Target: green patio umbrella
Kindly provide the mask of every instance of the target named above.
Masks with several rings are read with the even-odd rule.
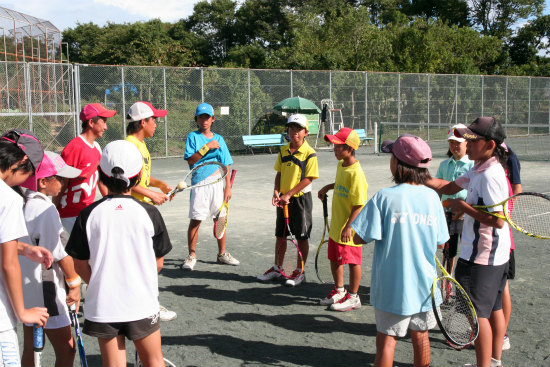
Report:
[[[280,102],[272,108],[276,110],[283,112],[289,112],[302,113],[307,114],[320,113],[321,111],[315,104],[315,103],[307,99],[299,97],[294,97],[288,98]]]

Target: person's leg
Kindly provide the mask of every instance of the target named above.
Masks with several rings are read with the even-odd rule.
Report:
[[[361,279],[362,273],[361,265],[359,264],[349,264],[350,273],[349,286],[349,292],[355,294],[359,293],[358,292],[359,287]]]
[[[335,284],[336,288],[344,288],[344,265],[340,265],[335,261],[330,261],[331,270]]]
[[[423,331],[410,330],[411,339],[413,347],[414,357],[414,367],[428,367],[430,364],[430,344],[428,332],[427,330]]]
[[[139,356],[140,360],[144,367],[153,366],[165,367],[162,351],[161,344],[161,333],[159,329],[153,333],[143,338],[135,340],[134,341],[135,346]]]
[[[491,363],[492,350],[493,338],[493,333],[489,319],[485,318],[478,318],[479,326],[479,331],[478,336],[475,342],[475,347],[477,366],[480,367],[489,367]]]
[[[297,240],[299,248],[302,253],[304,264],[306,263],[309,251],[309,243],[307,239],[303,239],[305,240]]]
[[[393,367],[394,353],[397,340],[396,336],[391,336],[384,334],[380,332],[377,332],[376,341],[376,352],[374,366],[377,367]]]
[[[202,221],[201,220],[191,219],[189,223],[187,236],[188,242],[189,255],[191,255],[196,258],[196,248],[198,237],[199,228]]]
[[[23,325],[23,351],[21,359],[21,366],[26,367],[30,367],[34,366],[33,340],[33,327],[25,325]]]
[[[506,324],[504,314],[502,308],[501,310],[493,311],[489,319],[492,331],[493,336],[492,345],[492,358],[497,360],[501,360],[502,351],[502,347],[506,330]]]
[[[505,321],[505,330],[507,330],[511,316],[512,306],[511,297],[509,287],[509,282],[507,279],[503,294],[502,306],[502,310],[504,315]]]
[[[126,356],[125,339],[124,335],[119,335],[115,337],[110,339],[98,338],[98,343],[100,348],[102,363],[103,366],[116,367],[126,367]]]
[[[46,334],[48,338],[54,349],[56,357],[56,361],[55,366],[60,367],[72,366],[73,365],[76,352],[76,346],[72,334],[71,327],[69,326],[59,328],[55,329],[45,329]]]

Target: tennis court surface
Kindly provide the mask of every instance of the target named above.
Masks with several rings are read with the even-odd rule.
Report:
[[[275,208],[271,207],[275,154],[235,156],[234,168],[238,170],[233,189],[227,233],[227,250],[242,263],[236,267],[216,264],[217,245],[212,235],[212,223],[204,222],[200,230],[197,251],[198,261],[193,272],[185,272],[179,268],[187,255],[188,193],[179,194],[173,201],[159,208],[166,222],[175,249],[165,258],[165,266],[159,275],[160,304],[178,313],[177,319],[161,325],[164,356],[178,366],[366,366],[374,362],[376,332],[373,307],[368,304],[373,243],[365,245],[360,293],[363,307],[347,312],[335,312],[319,305],[318,301],[330,291],[331,286],[318,283],[314,269],[315,251],[320,240],[323,222],[321,201],[314,199],[314,226],[310,243],[310,256],[306,265],[306,283],[294,288],[288,288],[278,283],[259,283],[255,278],[273,264]],[[505,366],[547,366],[550,355],[550,307],[548,266],[550,258],[550,241],[538,240],[513,232],[516,243],[516,279],[511,282],[513,308],[509,331],[512,348],[503,352],[502,361]],[[373,156],[371,148],[361,147],[357,156],[363,166],[369,186],[369,198],[380,188],[391,186],[388,155]],[[447,345],[437,327],[430,333],[432,366],[460,366],[465,363],[475,363],[474,349],[456,351]],[[547,162],[522,162],[523,191],[549,192],[550,166]],[[152,166],[153,176],[165,180],[174,186],[182,177],[188,166],[182,158],[153,160]],[[314,197],[322,186],[333,181],[337,163],[332,151],[318,151],[320,178],[314,182]],[[412,346],[408,337],[397,342],[394,366],[413,366]],[[101,360],[96,339],[83,335],[90,366],[101,366]],[[47,343],[43,356],[43,366],[54,366],[52,346]],[[129,367],[133,365],[134,346],[127,341]],[[435,159],[430,170],[434,175],[442,159]]]

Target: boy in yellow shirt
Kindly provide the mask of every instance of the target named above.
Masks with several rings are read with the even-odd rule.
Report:
[[[274,167],[277,172],[274,184],[274,191],[272,199],[272,204],[277,207],[276,237],[275,252],[275,264],[263,274],[257,277],[261,281],[267,281],[280,278],[281,274],[277,262],[278,261],[276,252],[277,244],[282,241],[285,226],[283,212],[283,205],[289,205],[289,221],[291,232],[295,235],[305,264],[309,249],[309,238],[312,226],[312,199],[311,195],[312,181],[319,177],[317,156],[315,150],[304,140],[308,133],[308,120],[304,115],[294,114],[289,117],[287,125],[290,143],[282,148],[278,156]],[[293,287],[302,283],[305,279],[305,273],[295,272],[286,281],[285,285]]]
[[[362,245],[354,243],[353,238],[354,233],[350,225],[366,203],[368,185],[362,168],[359,161],[355,157],[355,152],[359,146],[360,140],[355,130],[344,127],[334,135],[325,135],[325,140],[334,144],[334,154],[339,161],[337,167],[335,182],[325,186],[317,192],[319,199],[323,200],[328,190],[334,190],[332,205],[332,218],[329,232],[328,255],[335,286],[326,298],[320,300],[320,305],[330,305],[330,310],[343,311],[348,311],[352,309],[361,307],[361,302],[357,293],[361,279]],[[350,265],[349,291],[345,292],[344,283],[344,264]]]

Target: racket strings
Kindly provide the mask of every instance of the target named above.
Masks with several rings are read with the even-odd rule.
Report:
[[[221,213],[217,220],[215,226],[215,234],[218,239],[222,237],[225,231],[227,222],[227,216],[224,212],[223,217]]]
[[[533,195],[518,195],[520,196],[514,197],[507,202],[507,213],[510,220],[516,226],[531,234],[539,236],[550,237],[550,200],[549,200],[543,196]]]
[[[299,259],[300,258],[297,247],[294,244],[292,240],[286,238],[285,244],[280,246],[279,257],[279,266],[284,276],[290,277],[296,269],[300,269],[301,267]]]
[[[466,293],[462,287],[458,287],[455,280],[446,276],[438,279],[438,287],[441,291],[438,296],[438,300],[439,306],[437,310],[443,328],[454,344],[461,346],[471,343],[477,336],[477,318],[472,305]]]

